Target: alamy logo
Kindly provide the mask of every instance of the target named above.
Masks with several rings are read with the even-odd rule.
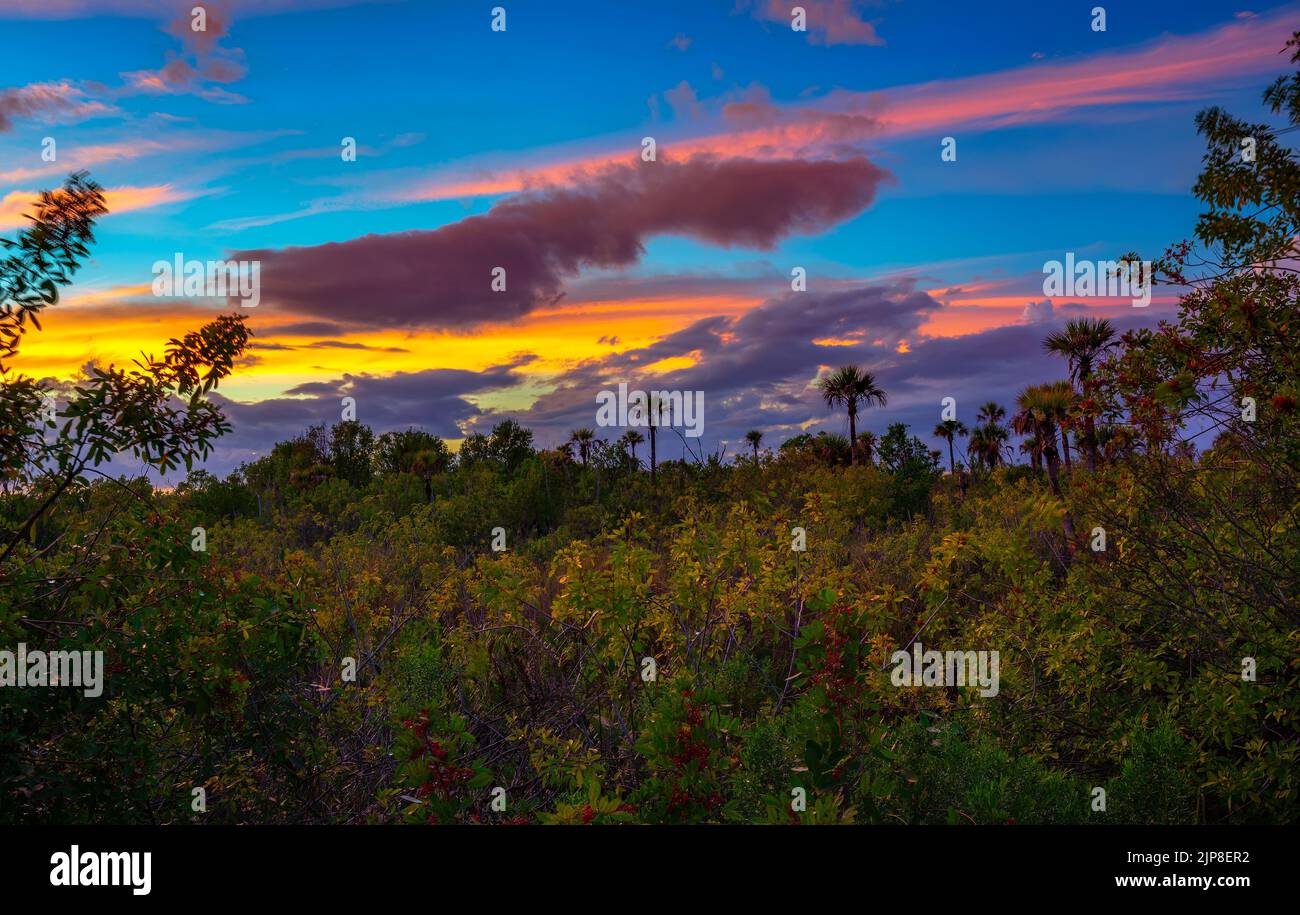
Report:
[[[1073,252],[1067,252],[1064,263],[1057,260],[1045,261],[1043,268],[1045,278],[1042,286],[1044,295],[1054,298],[1099,297],[1129,297],[1134,308],[1150,305],[1153,279],[1151,262],[1076,260]]]
[[[151,852],[80,852],[78,845],[72,845],[69,852],[57,852],[49,859],[53,867],[50,874],[50,883],[54,886],[130,886],[134,895],[141,896],[150,894],[151,888]]]
[[[902,649],[893,653],[890,663],[896,665],[891,675],[893,686],[981,686],[980,695],[987,698],[997,696],[999,691],[999,651],[953,651],[923,650],[922,643],[916,642],[910,653]]]
[[[596,424],[601,427],[676,426],[684,427],[686,437],[699,438],[703,433],[704,391],[628,391],[627,383],[620,383],[617,391],[603,390],[596,394]]]
[[[62,651],[46,652],[37,650],[29,652],[24,643],[19,643],[16,651],[0,650],[0,687],[83,687],[85,697],[94,698],[102,695],[103,679],[103,651]]]
[[[245,307],[256,307],[260,302],[260,261],[210,261],[186,260],[182,253],[177,253],[172,261],[158,260],[152,266],[153,279],[152,288],[155,297],[224,297],[227,301],[236,300]]]

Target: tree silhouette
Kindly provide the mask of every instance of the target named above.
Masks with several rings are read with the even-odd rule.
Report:
[[[1020,410],[1013,421],[1017,432],[1031,435],[1040,443],[1048,474],[1050,488],[1057,499],[1063,502],[1059,465],[1060,455],[1057,445],[1057,430],[1068,415],[1074,401],[1073,392],[1068,380],[1030,386],[1024,389],[1016,399]],[[1073,521],[1067,508],[1063,516],[1063,526],[1067,542],[1072,546],[1075,538]],[[1061,429],[1062,438],[1066,433]]]
[[[954,419],[941,421],[935,427],[932,434],[946,440],[948,444],[950,457],[950,473],[955,475],[956,471],[954,451],[954,438],[958,436],[967,436],[969,429],[961,422]]]
[[[982,423],[1000,424],[1002,420],[1006,418],[1006,409],[994,401],[988,401],[979,408],[977,415],[977,420]]]
[[[5,534],[0,564],[8,559],[36,523],[72,485],[88,483],[88,474],[103,475],[97,468],[118,454],[129,454],[162,473],[184,466],[187,470],[210,454],[213,440],[231,429],[218,406],[205,397],[229,374],[251,336],[241,315],[222,315],[199,330],[169,341],[161,358],[142,354],[131,370],[91,365],[58,411],[51,391],[22,374],[5,380],[0,395],[0,471],[7,483],[38,494],[33,509]],[[0,239],[0,247],[14,253],[0,261],[0,373],[5,371],[3,360],[15,356],[28,323],[40,330],[39,312],[58,301],[58,287],[67,284],[89,250],[95,219],[107,212],[101,188],[83,172],[71,175],[60,190],[41,193],[29,226],[13,240]]]
[[[592,446],[595,436],[593,431],[589,428],[584,427],[574,430],[571,434],[569,442],[576,446],[578,450],[581,462],[584,468],[587,467]]]
[[[970,435],[967,452],[973,462],[978,461],[991,470],[997,467],[1002,460],[1003,451],[1009,438],[1008,429],[994,422],[985,422],[974,429]]]
[[[1083,441],[1088,469],[1095,472],[1097,463],[1095,420],[1096,409],[1092,409],[1089,388],[1096,360],[1109,348],[1117,344],[1115,330],[1107,319],[1082,318],[1070,320],[1063,329],[1052,333],[1044,340],[1044,349],[1067,359],[1071,380],[1077,384],[1083,410],[1084,432]],[[1068,463],[1068,445],[1066,453]]]
[[[828,407],[845,405],[849,421],[849,442],[857,441],[856,421],[859,405],[868,406],[874,403],[885,407],[887,400],[886,394],[876,384],[872,374],[853,365],[840,368],[820,380],[818,385]],[[856,449],[850,447],[850,463],[856,465]]]
[[[628,429],[621,438],[622,444],[630,454],[634,464],[639,468],[639,463],[636,458],[636,447],[644,442],[645,438],[636,429]]]

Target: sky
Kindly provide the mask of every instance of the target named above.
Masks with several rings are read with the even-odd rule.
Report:
[[[1201,208],[1191,193],[1204,151],[1192,118],[1214,104],[1255,122],[1278,126],[1259,100],[1265,86],[1288,69],[1281,48],[1300,23],[1300,3],[1255,7],[1226,2],[960,2],[803,0],[805,29],[795,30],[786,0],[662,0],[656,3],[374,0],[0,0],[0,236],[13,236],[36,193],[85,168],[108,192],[91,259],[14,360],[18,372],[67,383],[92,363],[122,365],[223,313],[241,311],[256,336],[236,372],[215,395],[234,425],[207,464],[222,475],[310,425],[339,421],[344,396],[376,431],[417,426],[456,442],[510,417],[533,429],[539,446],[554,447],[579,426],[595,427],[598,392],[618,388],[704,392],[704,433],[693,451],[737,455],[752,428],[771,446],[803,431],[847,432],[843,410],[828,410],[814,386],[824,372],[851,362],[873,371],[889,402],[863,412],[860,430],[906,421],[928,442],[946,396],[967,424],[990,398],[1009,406],[1026,384],[1066,377],[1065,363],[1041,350],[1041,338],[1073,316],[1108,317],[1122,330],[1176,314],[1177,290],[1158,286],[1146,308],[1125,297],[1044,294],[1046,261],[1115,259],[1133,250],[1149,260],[1191,234]],[[256,262],[261,282],[256,306],[218,296],[156,296],[154,264],[176,259]],[[660,457],[680,457],[682,441],[669,440]]]

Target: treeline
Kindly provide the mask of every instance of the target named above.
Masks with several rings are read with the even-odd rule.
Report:
[[[220,479],[203,469],[193,471],[174,490],[175,502],[187,509],[196,522],[246,517],[267,519],[305,505],[315,506],[322,514],[345,519],[359,492],[383,493],[390,505],[437,504],[437,515],[457,514],[457,500],[480,490],[500,493],[500,510],[483,514],[478,537],[454,541],[461,545],[483,541],[496,520],[513,524],[512,532],[534,536],[552,530],[570,509],[596,505],[615,514],[620,506],[659,496],[669,501],[686,486],[721,492],[720,481],[738,467],[778,463],[794,473],[812,466],[847,466],[852,458],[846,437],[826,433],[802,434],[785,440],[775,454],[755,450],[753,456],[738,456],[732,467],[717,455],[655,462],[653,467],[639,460],[627,434],[608,442],[582,429],[557,449],[537,450],[531,431],[511,419],[500,421],[489,433],[470,435],[454,454],[440,437],[415,428],[376,435],[370,427],[353,420],[311,427],[293,438],[276,444],[268,454]],[[888,515],[904,518],[926,511],[933,482],[940,473],[937,454],[898,422],[878,442],[857,450],[863,462],[877,466],[891,478]]]

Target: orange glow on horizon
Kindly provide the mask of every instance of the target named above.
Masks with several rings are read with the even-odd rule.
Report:
[[[533,353],[537,358],[522,362],[514,372],[540,381],[587,361],[646,346],[703,318],[721,314],[738,316],[757,304],[755,300],[710,296],[648,300],[576,302],[535,312],[517,321],[466,333],[388,328],[356,332],[331,339],[280,334],[276,328],[310,319],[271,311],[245,310],[253,337],[243,362],[220,390],[233,398],[259,400],[277,396],[301,383],[362,373],[383,375],[441,369],[480,371]],[[148,285],[131,285],[73,295],[41,316],[43,332],[30,334],[23,341],[13,368],[34,377],[75,378],[87,363],[128,365],[142,353],[161,354],[168,339],[193,331],[230,308],[153,299]],[[695,360],[685,356],[657,361],[650,370],[663,373],[691,366]]]

